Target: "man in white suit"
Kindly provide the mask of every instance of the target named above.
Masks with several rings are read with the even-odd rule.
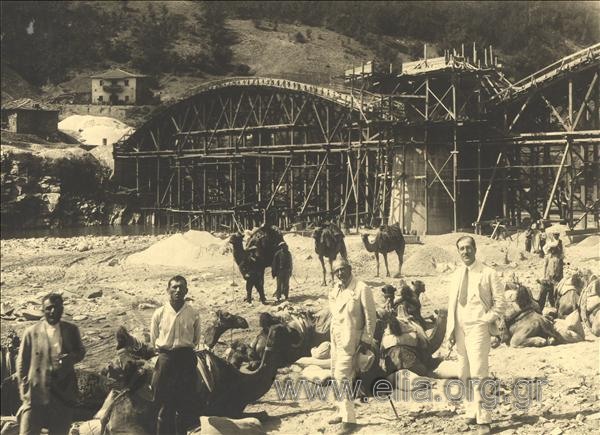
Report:
[[[470,236],[464,236],[459,238],[456,244],[464,266],[458,268],[453,277],[449,297],[447,337],[451,346],[456,345],[460,370],[460,377],[467,392],[471,389],[471,394],[467,393],[466,398],[474,399],[465,403],[467,423],[477,423],[479,434],[490,433],[491,414],[482,405],[479,385],[471,380],[481,381],[489,376],[489,357],[491,336],[499,333],[496,321],[500,320],[505,310],[504,286],[494,270],[476,260],[476,241]]]
[[[341,390],[343,382],[350,382],[354,379],[357,372],[357,363],[358,353],[372,349],[374,341],[373,336],[376,320],[376,307],[371,288],[353,276],[351,265],[344,259],[340,257],[334,262],[332,267],[337,279],[329,294],[329,305],[332,317],[330,329],[331,341],[331,363],[332,375]],[[346,398],[339,403],[337,416],[329,420],[330,424],[342,423],[342,427],[338,434],[348,434],[357,429],[354,405],[353,401]]]

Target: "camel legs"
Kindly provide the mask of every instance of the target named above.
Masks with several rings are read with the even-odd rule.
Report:
[[[383,252],[382,255],[383,256],[386,269],[386,277],[390,277],[389,267],[388,266],[387,253]]]
[[[404,253],[403,250],[398,249],[396,251],[398,258],[398,276],[401,276],[403,263],[403,257]]]
[[[334,258],[329,258],[329,262],[331,274],[331,280],[332,284],[334,282],[334,278],[333,265]]]
[[[323,278],[322,285],[325,286],[326,284],[326,270],[323,256],[321,255],[319,255],[319,259],[321,263],[322,267],[323,274]]]
[[[375,254],[376,261],[377,267],[376,277],[379,277],[380,264],[379,257],[379,252],[376,251]]]
[[[547,338],[537,337],[526,337],[525,335],[517,334],[511,338],[510,345],[512,347],[541,347],[545,346],[549,344]]]

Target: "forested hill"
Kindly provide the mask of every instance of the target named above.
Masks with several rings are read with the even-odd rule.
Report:
[[[166,77],[172,81],[187,76],[203,79],[236,74],[268,74],[284,71],[317,74],[339,74],[344,66],[374,57],[384,61],[415,59],[422,54],[424,42],[430,44],[434,50],[458,48],[464,43],[469,48],[474,41],[480,48],[491,44],[505,66],[507,76],[514,80],[581,48],[600,41],[600,6],[598,2],[244,2],[193,2],[189,1],[119,2],[3,1],[0,5],[1,11],[3,80],[6,71],[39,88],[89,77],[90,72],[118,66],[153,75],[162,84]]]

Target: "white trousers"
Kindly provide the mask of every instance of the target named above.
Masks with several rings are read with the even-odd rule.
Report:
[[[491,413],[481,406],[480,385],[468,381],[475,379],[481,381],[489,376],[489,357],[491,337],[486,323],[470,325],[466,328],[457,321],[455,332],[455,339],[461,380],[465,386],[465,406],[467,418],[476,418],[478,424],[491,424]]]
[[[355,376],[355,356],[346,352],[343,348],[336,346],[336,335],[338,334],[333,333],[331,339],[331,365],[332,375],[340,390],[343,390],[343,382],[352,382]],[[353,401],[344,396],[342,400],[337,401],[338,414],[341,418],[343,422],[356,423],[356,416]]]

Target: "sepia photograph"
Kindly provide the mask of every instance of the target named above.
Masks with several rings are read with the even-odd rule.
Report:
[[[0,1],[1,90],[0,217],[1,435],[319,435],[456,434],[557,435],[598,433],[600,418],[600,1],[27,1]]]

